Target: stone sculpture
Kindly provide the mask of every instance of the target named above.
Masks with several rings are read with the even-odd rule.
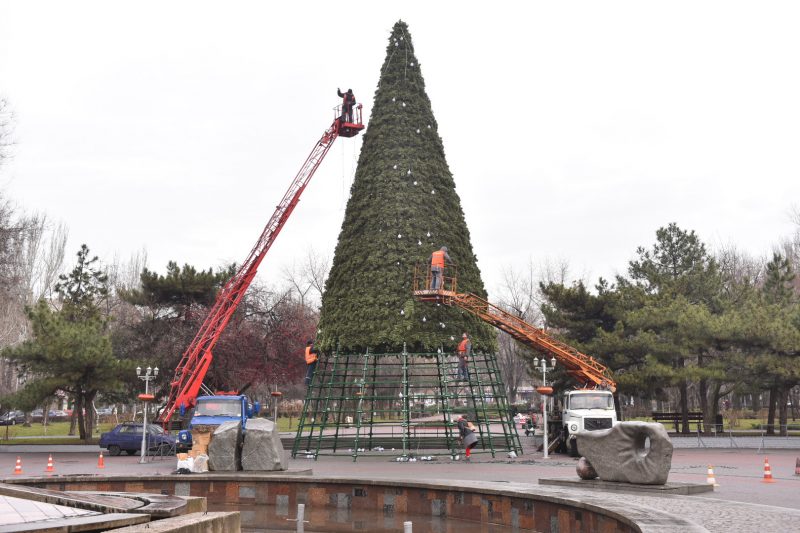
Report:
[[[673,447],[666,431],[661,424],[641,422],[620,422],[611,429],[592,431],[583,431],[576,434],[579,453],[586,458],[601,480],[654,485],[662,485],[666,483],[671,465]],[[649,449],[645,446],[649,437]]]
[[[589,461],[585,457],[581,457],[577,463],[576,470],[578,475],[581,479],[590,480],[595,479],[599,476]]]
[[[241,420],[225,422],[217,427],[213,434],[208,447],[209,464],[209,469],[215,471],[236,471],[240,469],[241,447],[242,439]]]
[[[246,471],[266,471],[287,470],[288,464],[276,425],[271,421],[260,417],[248,420],[241,458],[242,469]]]

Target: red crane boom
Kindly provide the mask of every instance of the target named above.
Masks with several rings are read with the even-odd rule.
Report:
[[[338,136],[352,137],[358,134],[364,127],[361,121],[361,105],[357,105],[355,122],[345,122],[337,117],[316,144],[289,187],[247,258],[220,291],[212,308],[194,339],[183,354],[170,384],[171,388],[167,402],[158,419],[162,425],[167,426],[174,413],[182,405],[189,409],[194,403],[213,358],[212,351],[256,274],[260,264],[296,206],[302,193]]]

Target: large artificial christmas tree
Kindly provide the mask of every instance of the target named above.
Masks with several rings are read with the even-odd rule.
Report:
[[[440,303],[413,300],[415,265],[423,265],[425,274],[431,253],[447,245],[453,265],[445,267],[445,279],[457,277],[457,290],[486,297],[462,210],[406,24],[399,21],[392,30],[339,239],[323,297],[319,331],[316,342],[320,355],[299,422],[292,455],[317,456],[347,452],[355,459],[364,452],[377,453],[398,448],[401,460],[414,460],[423,449],[432,450],[424,458],[445,454],[456,460],[462,452],[455,422],[462,414],[474,422],[480,437],[480,452],[494,455],[499,451],[521,453],[520,441],[511,421],[503,384],[494,354],[495,338],[493,329],[469,313]],[[458,375],[455,348],[464,331],[472,337],[473,353],[468,359],[468,376]]]
[[[456,265],[459,291],[486,296],[455,184],[445,158],[444,150],[407,25],[400,20],[392,30],[372,109],[333,262],[323,298],[317,347],[325,351],[359,352],[368,348],[377,353],[400,352],[405,344],[411,352],[452,351],[464,332],[470,333],[475,350],[492,350],[496,344],[493,330],[473,317],[455,308],[415,302],[411,292],[415,264],[426,262],[431,252],[445,245]]]

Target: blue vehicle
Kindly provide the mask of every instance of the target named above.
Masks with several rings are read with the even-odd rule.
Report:
[[[201,396],[197,398],[193,415],[189,424],[188,428],[179,432],[177,442],[177,452],[184,452],[192,449],[192,429],[202,428],[206,431],[211,431],[224,422],[235,421],[241,421],[243,433],[246,429],[246,422],[260,411],[259,401],[252,404],[245,395],[215,395],[213,396]]]
[[[24,424],[26,420],[25,415],[22,411],[10,411],[0,416],[0,426],[22,424]]]
[[[108,455],[117,456],[124,451],[129,455],[133,455],[141,451],[142,440],[143,436],[141,423],[125,423],[117,425],[112,431],[101,434],[99,446],[108,450]],[[165,455],[171,454],[176,444],[176,440],[174,436],[167,433],[159,426],[154,424],[147,424],[147,442],[148,452],[155,452]]]

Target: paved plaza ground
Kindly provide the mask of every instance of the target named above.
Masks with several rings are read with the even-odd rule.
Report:
[[[290,469],[313,469],[314,474],[326,477],[363,477],[404,479],[493,481],[537,484],[539,478],[575,477],[575,459],[556,453],[547,458],[526,447],[525,454],[515,459],[507,459],[503,453],[494,458],[487,454],[475,454],[471,463],[441,458],[431,462],[394,462],[397,452],[386,451],[380,456],[361,457],[355,463],[348,454],[321,457],[316,461],[303,458],[290,459]],[[705,493],[704,497],[800,509],[800,477],[794,474],[800,450],[770,449],[767,454],[775,483],[762,483],[765,453],[757,453],[755,449],[678,449],[674,451],[669,481],[705,483],[708,465],[712,465],[719,487],[712,493]],[[138,456],[104,457],[105,468],[101,470],[97,466],[99,448],[88,446],[52,446],[56,475],[78,474],[135,475],[167,474],[175,471],[175,457],[148,457],[146,463],[140,465]],[[3,447],[0,453],[0,478],[33,477],[44,476],[48,455],[44,450],[33,452],[31,446]],[[17,455],[22,459],[23,472],[21,476],[13,476]]]
[[[800,476],[794,475],[800,449],[770,449],[767,453],[775,483],[763,483],[765,453],[752,449],[675,448],[670,476],[670,482],[706,483],[708,465],[712,465],[719,486],[713,492],[692,496],[655,496],[651,494],[604,493],[610,498],[672,513],[689,519],[713,531],[761,531],[768,528],[777,531],[800,530]],[[504,485],[516,489],[565,494],[564,489],[539,486],[539,478],[575,478],[575,459],[557,453],[546,459],[529,447],[531,440],[525,440],[525,454],[510,460],[500,453],[494,459],[488,454],[476,454],[470,463],[439,457],[436,461],[398,462],[394,460],[398,453],[388,450],[379,455],[359,457],[357,463],[347,454],[320,457],[317,461],[303,458],[290,459],[290,469],[313,469],[313,476],[322,478],[343,477],[448,482],[472,487]],[[54,475],[155,475],[172,473],[176,466],[174,457],[149,457],[145,463],[139,463],[139,456],[104,457],[105,469],[97,468],[99,448],[88,446],[53,446]],[[0,448],[0,478],[44,477],[49,452],[28,446],[4,447]],[[13,475],[17,456],[22,459],[23,475]],[[590,497],[584,489],[568,489],[573,497]]]

